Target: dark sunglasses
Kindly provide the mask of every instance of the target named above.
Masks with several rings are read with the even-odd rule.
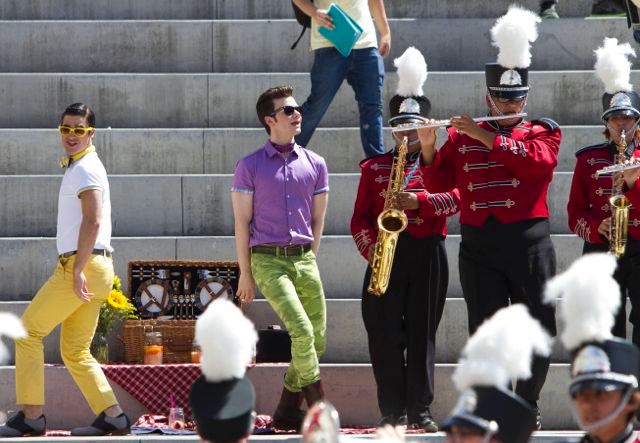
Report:
[[[296,111],[300,114],[302,115],[302,107],[300,106],[292,106],[288,105],[276,109],[269,115],[273,117],[282,110],[286,116],[291,116]]]
[[[522,97],[512,98],[507,98],[499,97],[495,97],[499,103],[522,103],[526,98],[526,96],[520,96]]]

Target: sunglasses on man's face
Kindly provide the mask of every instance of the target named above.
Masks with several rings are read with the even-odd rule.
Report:
[[[302,115],[302,107],[300,106],[292,106],[288,105],[276,109],[269,115],[273,117],[282,110],[286,116],[290,116],[294,114],[293,113],[297,111],[298,113]]]
[[[87,128],[79,127],[72,127],[65,125],[59,125],[58,130],[61,135],[68,135],[72,134],[77,137],[83,137],[89,132],[95,128],[91,127],[85,127]]]

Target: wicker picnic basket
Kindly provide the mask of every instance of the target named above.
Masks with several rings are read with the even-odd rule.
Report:
[[[148,260],[129,261],[128,270],[128,296],[137,307],[142,319],[128,319],[123,322],[122,330],[125,352],[125,363],[143,363],[144,356],[145,332],[161,332],[163,339],[163,363],[190,363],[195,331],[195,318],[207,307],[201,303],[189,304],[190,311],[186,308],[178,312],[173,306],[155,306],[156,312],[144,311],[138,289],[153,279],[154,285],[161,285],[164,281],[159,280],[160,269],[170,276],[172,283],[178,280],[180,285],[172,285],[173,289],[186,290],[192,294],[198,292],[198,301],[204,297],[208,303],[224,292],[231,299],[237,303],[236,293],[239,274],[239,268],[236,261]],[[208,282],[196,277],[200,270],[208,270],[212,286],[223,280],[226,289],[217,294],[211,292],[202,292]],[[184,312],[190,313],[185,319]],[[189,274],[190,280],[184,277]]]

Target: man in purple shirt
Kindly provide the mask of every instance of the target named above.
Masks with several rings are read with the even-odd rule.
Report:
[[[300,133],[302,117],[300,108],[292,96],[292,88],[287,85],[267,89],[259,98],[256,106],[259,119],[269,135],[269,139],[262,148],[243,158],[237,163],[232,190],[232,202],[234,211],[236,248],[241,273],[237,295],[243,303],[251,303],[257,286],[283,322],[291,337],[291,362],[285,375],[282,396],[273,417],[274,428],[300,430],[304,414],[300,408],[304,398],[310,406],[324,397],[320,379],[319,358],[326,348],[326,303],[315,256],[319,247],[328,201],[328,172],[323,158],[295,143],[294,137]]]

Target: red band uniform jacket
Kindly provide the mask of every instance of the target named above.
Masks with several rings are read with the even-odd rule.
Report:
[[[553,176],[553,171],[557,164],[557,157],[561,140],[561,130],[553,120],[546,118],[530,122],[524,121],[513,127],[507,128],[500,128],[492,122],[483,122],[478,125],[488,131],[496,133],[491,150],[478,141],[452,128],[448,128],[449,138],[436,154],[434,162],[438,182],[446,183],[448,189],[456,187],[460,190],[461,204],[460,223],[478,227],[482,226],[489,216],[495,217],[502,224],[513,223],[535,218],[548,218],[547,191]]]
[[[432,167],[421,164],[420,151],[408,155],[405,167],[405,178],[413,171],[405,189],[421,190],[416,192],[420,207],[416,210],[405,210],[408,220],[407,233],[414,238],[424,238],[435,234],[446,236],[446,217],[458,213],[460,200],[458,191],[454,189],[450,192],[443,192],[443,186],[435,182],[432,177]],[[370,248],[374,246],[377,240],[377,217],[383,211],[395,150],[367,159],[360,163],[361,175],[351,223],[351,232],[360,254],[367,260]]]
[[[569,228],[577,235],[587,242],[595,244],[605,244],[609,241],[598,233],[598,227],[603,220],[611,216],[611,208],[609,200],[612,195],[613,174],[596,175],[597,171],[607,166],[614,164],[616,146],[611,143],[606,142],[580,149],[576,153],[577,161],[573,176],[569,199],[567,207]],[[636,240],[640,240],[640,191],[637,182],[633,190],[628,190],[625,184],[622,190],[632,204],[629,214],[628,236]],[[640,157],[640,151],[636,145],[631,157]]]

